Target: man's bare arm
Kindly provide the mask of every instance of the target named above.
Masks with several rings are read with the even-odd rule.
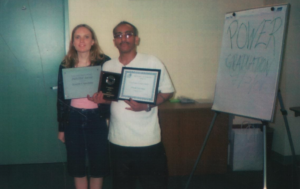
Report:
[[[156,103],[156,107],[157,106],[163,103],[168,100],[172,97],[174,93],[159,93],[157,97]]]

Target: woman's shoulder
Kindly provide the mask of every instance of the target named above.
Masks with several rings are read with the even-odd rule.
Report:
[[[59,65],[59,69],[61,69],[65,68],[65,62],[63,60]]]
[[[97,64],[102,64],[107,61],[111,60],[112,59],[108,56],[104,54],[100,54],[100,58],[102,59],[98,59],[97,62],[96,60]]]
[[[104,54],[102,55],[104,58],[105,62],[109,60],[110,60],[112,59],[108,56]]]
[[[108,56],[104,54],[100,54],[98,60],[97,58],[94,64],[95,65],[102,65],[107,61],[111,60],[112,59]]]

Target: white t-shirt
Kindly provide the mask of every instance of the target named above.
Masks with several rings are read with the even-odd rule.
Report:
[[[124,146],[140,147],[153,145],[159,143],[161,140],[161,135],[158,117],[157,107],[153,107],[150,112],[142,111],[136,112],[129,110],[124,109],[129,106],[123,100],[119,100],[119,101],[111,103],[111,113],[109,129],[109,134],[108,138],[110,142],[117,145]],[[169,76],[163,64],[156,57],[149,55],[142,54],[138,53],[134,59],[130,63],[125,66],[128,67],[143,68],[156,69],[160,69],[161,71],[160,79],[158,89],[159,93],[174,93],[174,88],[171,81]],[[117,73],[121,73],[124,66],[122,63],[120,63],[118,58],[114,58],[103,65],[103,71],[105,71]]]

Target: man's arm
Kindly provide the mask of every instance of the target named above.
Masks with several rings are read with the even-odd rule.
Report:
[[[172,97],[174,93],[159,93],[156,101],[156,106],[160,105],[161,104],[168,100]]]
[[[148,106],[148,105],[143,103],[139,103],[131,99],[130,100],[126,100],[123,102],[125,102],[131,107],[126,108],[127,110],[136,111],[143,111],[147,110]],[[159,105],[163,103],[172,97],[174,93],[159,93],[157,97],[156,104],[154,105],[150,105],[150,107],[158,106]]]

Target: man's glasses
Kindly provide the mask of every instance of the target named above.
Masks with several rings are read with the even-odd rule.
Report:
[[[129,32],[124,34],[120,33],[114,34],[114,38],[116,39],[124,37],[122,36],[124,35],[127,40],[129,38],[135,35],[134,34],[133,32]]]

